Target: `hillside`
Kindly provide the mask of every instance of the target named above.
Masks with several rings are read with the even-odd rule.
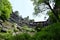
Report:
[[[26,25],[25,27],[20,27],[21,30],[19,31],[20,33],[15,36],[12,36],[11,32],[12,33],[12,30],[14,30],[15,33],[18,32],[17,28],[12,26],[12,23],[8,22],[7,21],[1,24],[5,25],[5,26],[8,26],[7,29],[10,31],[7,31],[7,33],[0,33],[0,39],[5,39],[5,40],[8,39],[8,40],[17,40],[17,39],[20,40],[20,39],[23,40],[24,39],[24,40],[60,40],[60,23],[59,22],[58,23],[54,23],[54,24],[49,25],[41,29],[39,32],[36,32],[36,33],[31,28],[28,28]],[[16,28],[15,31],[14,28]],[[32,35],[32,32],[34,35]],[[29,37],[26,37],[29,36]],[[28,38],[28,39],[25,38]],[[21,33],[21,32],[23,32]],[[6,27],[5,27],[6,28]],[[9,29],[8,28],[9,28]],[[36,30],[35,30],[36,31]],[[9,35],[9,36],[8,36]]]

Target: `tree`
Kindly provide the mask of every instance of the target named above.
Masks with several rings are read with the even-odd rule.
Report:
[[[34,8],[35,12],[33,13],[36,15],[43,12],[43,11],[50,10],[53,14],[54,15],[56,20],[60,22],[59,16],[60,12],[60,4],[59,6],[60,2],[59,0],[32,0],[35,7]],[[53,7],[52,8],[51,3],[53,3]]]
[[[19,12],[17,11],[13,12],[18,16],[19,16]]]
[[[49,16],[50,24],[54,23],[58,22],[57,21],[53,13],[51,12],[47,12]]]
[[[4,20],[3,21],[8,19],[9,18],[11,13],[12,13],[12,7],[9,1],[10,0],[0,0],[0,19]]]

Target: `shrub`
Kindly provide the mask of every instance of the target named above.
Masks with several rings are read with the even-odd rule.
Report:
[[[34,28],[30,28],[27,26],[25,26],[21,28],[23,29],[23,30],[27,32],[35,32],[35,29]]]
[[[31,36],[29,34],[25,33],[21,34],[20,34],[13,37],[13,40],[31,40]]]
[[[2,39],[6,40],[10,40],[12,36],[11,34],[7,33],[0,33],[0,39],[2,40]]]
[[[44,28],[39,32],[38,32],[35,34],[33,39],[36,40],[60,40],[60,23],[56,23],[54,24]]]
[[[43,31],[36,33],[34,36],[34,40],[53,40],[53,33],[49,33],[45,31]]]

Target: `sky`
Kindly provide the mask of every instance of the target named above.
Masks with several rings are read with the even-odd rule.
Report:
[[[33,4],[32,4],[31,0],[8,0],[10,1],[12,5],[13,11],[19,11],[19,15],[22,15],[23,18],[29,16],[29,19],[34,19],[36,21],[46,21],[48,18],[49,17],[47,16],[46,15],[46,12],[45,10],[44,14],[45,12],[44,16],[43,14],[39,14],[39,16],[33,16],[34,8]],[[45,16],[47,17],[47,18],[45,20],[44,18]]]

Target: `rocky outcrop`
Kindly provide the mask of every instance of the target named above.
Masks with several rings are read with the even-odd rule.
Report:
[[[17,27],[21,27],[15,24],[16,23],[11,23],[8,21],[2,22],[0,19],[0,32],[6,32],[10,30],[14,32],[15,29],[17,29]],[[19,29],[18,28],[18,30],[19,30]]]

